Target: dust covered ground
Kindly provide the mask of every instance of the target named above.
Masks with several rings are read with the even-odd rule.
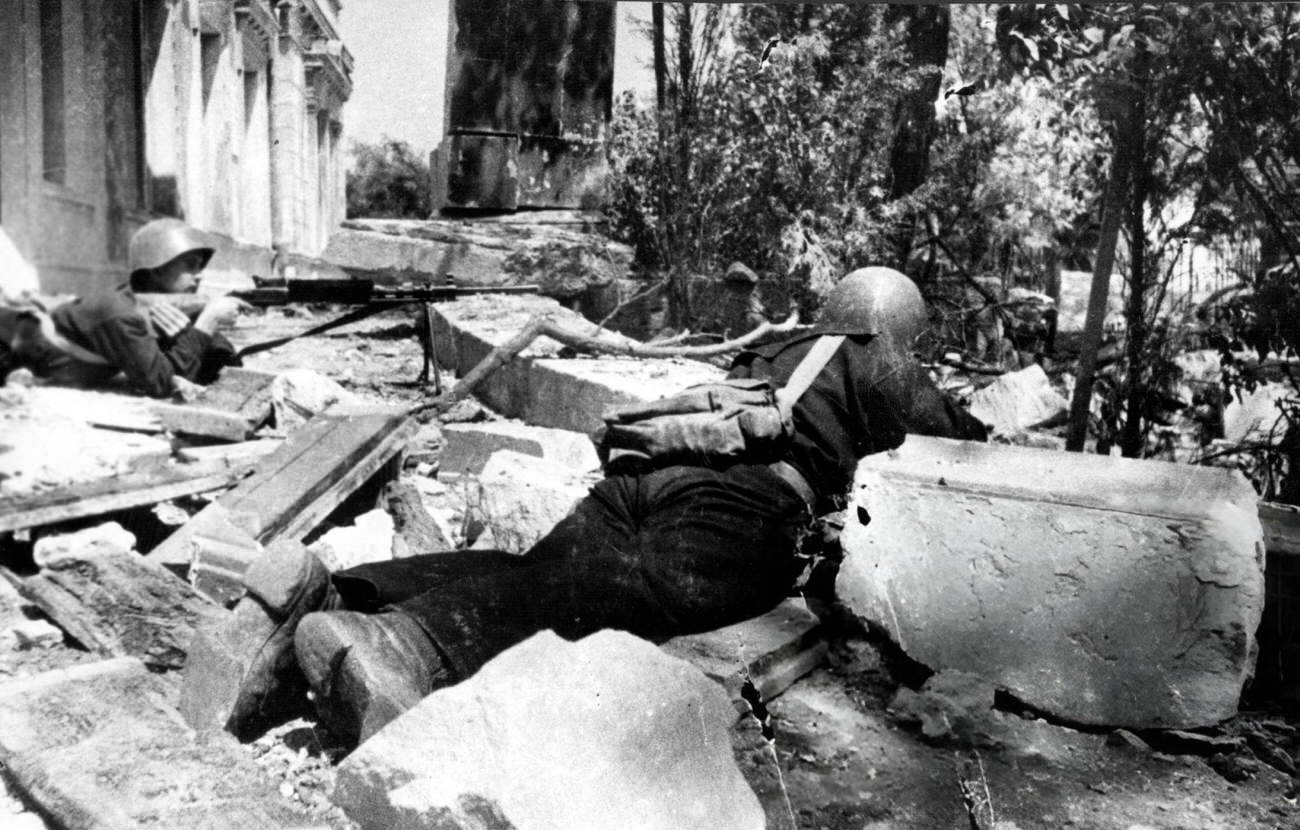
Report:
[[[768,705],[769,729],[794,827],[836,830],[871,828],[1230,828],[1245,827],[1300,828],[1295,761],[1300,745],[1300,721],[1293,701],[1247,700],[1248,710],[1232,721],[1192,736],[1072,729],[1043,721],[999,696],[993,709],[960,700],[933,700],[930,716],[919,719],[915,708],[893,706],[900,688],[919,688],[927,672],[895,653],[889,643],[844,621],[836,611],[824,576],[808,584],[809,598],[825,621],[832,647],[826,663]],[[323,373],[358,395],[390,403],[415,403],[426,393],[414,382],[423,364],[410,315],[398,309],[310,340],[295,341],[247,360],[249,368],[271,371],[302,367]],[[294,807],[338,828],[352,826],[327,799],[341,746],[306,714],[244,747]],[[0,643],[0,681],[99,659],[59,633],[36,627],[34,636]],[[274,309],[244,318],[232,339],[240,345],[299,331],[329,319],[332,309]],[[0,798],[0,827],[53,828],[12,796]],[[0,595],[0,615],[6,629],[40,615],[12,594]],[[455,512],[447,500],[455,488],[422,486],[431,509]],[[458,418],[494,417],[471,405],[460,410]],[[19,543],[5,552],[12,568],[21,554]],[[428,476],[428,468],[407,468],[405,477]]]

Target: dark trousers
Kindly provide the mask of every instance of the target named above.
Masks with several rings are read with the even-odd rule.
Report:
[[[765,466],[737,465],[722,471],[696,467],[671,467],[640,475],[609,477],[596,484],[570,515],[523,555],[481,550],[434,553],[354,567],[335,574],[334,581],[347,607],[365,612],[393,608],[413,616],[437,644],[462,679],[496,655],[543,629],[572,640],[609,627],[654,640],[721,627],[768,611],[785,597],[799,571],[796,544],[810,517],[799,495]]]

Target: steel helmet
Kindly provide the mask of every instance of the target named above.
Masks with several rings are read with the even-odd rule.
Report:
[[[925,328],[928,320],[925,303],[917,286],[903,273],[887,267],[868,267],[853,271],[841,279],[825,298],[818,321],[818,328],[891,336],[897,343],[910,347]]]
[[[140,272],[147,272],[158,268],[186,253],[196,251],[202,254],[204,267],[215,252],[212,243],[206,234],[178,219],[172,218],[161,218],[147,223],[134,234],[129,244],[129,266],[131,279],[133,283],[141,276]]]

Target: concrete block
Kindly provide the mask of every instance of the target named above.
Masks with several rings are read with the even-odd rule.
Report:
[[[991,384],[975,392],[971,398],[970,413],[992,428],[993,434],[1009,434],[1058,420],[1068,413],[1069,402],[1054,389],[1041,365],[1034,364],[1023,369],[1003,375]]]
[[[120,658],[53,671],[7,683],[0,687],[0,757],[8,780],[56,826],[92,830],[115,830],[140,826],[266,830],[273,828],[320,828],[324,823],[296,813],[275,790],[272,783],[248,753],[230,736],[210,734],[200,743],[175,712],[174,688],[165,676],[154,674],[135,658]]]
[[[702,633],[675,637],[662,644],[661,648],[669,654],[687,661],[724,686],[735,702],[741,702],[741,689],[748,680],[765,700],[775,698],[801,677],[818,666],[827,654],[827,643],[822,639],[820,621],[803,599],[787,599],[768,613],[733,625]]]
[[[1234,715],[1243,684],[1253,669],[1257,628],[1264,603],[1263,540],[1253,488],[1235,471],[908,436],[900,450],[868,457],[859,466],[842,541],[847,553],[835,586],[841,599],[857,616],[883,628],[910,656],[936,670],[955,669],[980,674],[1038,710],[1078,722],[1135,728],[1203,726]]]
[[[482,472],[492,454],[500,450],[507,450],[557,463],[577,472],[585,472],[597,469],[599,465],[594,446],[587,434],[564,430],[533,426],[513,421],[494,421],[477,423],[447,424],[443,431],[443,447],[439,461],[440,469],[445,472],[478,474]]]
[[[608,406],[665,398],[690,385],[720,379],[724,374],[719,368],[698,361],[604,357],[560,358],[561,345],[549,338],[540,338],[514,360],[492,373],[479,387],[475,396],[499,413],[539,426],[589,433],[601,425],[600,414]],[[549,314],[561,325],[582,333],[591,333],[595,325],[548,298],[523,296],[497,297],[468,297],[458,302],[435,305],[433,330],[440,362],[463,376],[495,347],[508,341],[537,314]],[[600,336],[614,340],[627,339],[607,331]]]
[[[333,800],[364,829],[511,827],[556,830],[579,827],[618,827],[725,830],[764,827],[763,808],[735,765],[729,731],[737,716],[724,691],[693,667],[624,632],[604,631],[570,643],[547,630],[501,654],[465,682],[436,692],[375,735],[340,764]]]
[[[503,449],[493,455],[480,476],[477,501],[469,505],[471,522],[477,521],[491,535],[494,548],[521,554],[553,528],[587,492],[594,480],[562,465]]]

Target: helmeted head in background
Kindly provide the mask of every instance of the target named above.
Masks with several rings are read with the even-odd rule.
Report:
[[[134,291],[165,293],[182,293],[194,290],[199,282],[197,278],[213,256],[215,250],[211,240],[206,234],[178,219],[162,218],[150,222],[138,230],[131,239],[129,251],[130,284]]]
[[[826,297],[817,321],[818,328],[822,328],[889,336],[897,344],[910,347],[927,327],[928,317],[925,304],[917,285],[902,273],[888,267],[868,267],[855,270],[841,279]]]

